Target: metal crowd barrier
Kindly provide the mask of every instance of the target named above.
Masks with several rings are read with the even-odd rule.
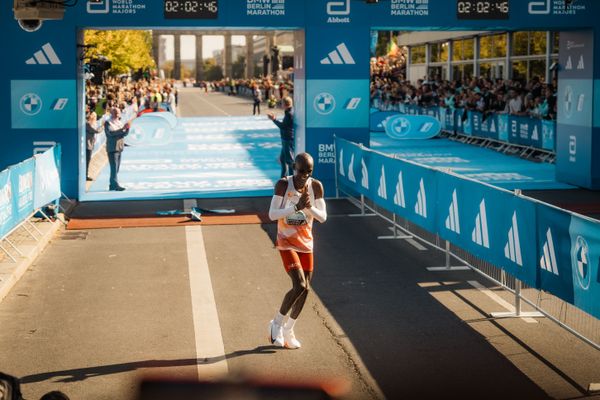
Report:
[[[21,228],[37,242],[43,234],[29,220],[38,213],[44,218],[50,220],[49,216],[43,211],[43,207],[58,200],[61,196],[60,175],[60,163],[61,149],[58,145],[50,149],[18,164],[11,166],[0,172],[0,248],[12,262],[17,262],[16,258],[7,248],[11,248],[19,257],[24,255],[18,247],[9,237]],[[3,242],[9,246],[4,247]]]
[[[510,248],[510,237],[520,239],[513,234],[516,223],[513,221],[505,249],[507,261],[493,262],[458,245],[449,239],[448,231],[442,234],[434,229],[423,227],[424,223],[414,216],[413,209],[408,213],[397,207],[390,207],[382,200],[383,196],[401,203],[409,209],[415,206],[417,212],[422,212],[420,194],[413,195],[412,200],[408,199],[410,189],[402,188],[402,201],[398,201],[398,190],[388,190],[395,178],[390,179],[391,173],[376,180],[381,171],[387,172],[380,160],[370,164],[357,154],[340,153],[340,142],[351,143],[336,138],[336,185],[338,197],[344,196],[361,210],[357,217],[378,216],[391,224],[392,236],[381,236],[380,239],[414,239],[445,253],[445,265],[428,269],[432,271],[450,271],[458,269],[470,269],[513,294],[515,312],[503,313],[492,313],[491,317],[501,318],[512,317],[546,317],[600,351],[600,320],[594,315],[598,312],[597,308],[590,309],[581,298],[588,289],[590,299],[597,302],[596,290],[600,288],[600,266],[595,266],[591,260],[598,262],[596,252],[600,251],[597,241],[600,240],[600,223],[579,216],[567,229],[572,230],[582,223],[592,224],[595,236],[590,238],[590,232],[573,232],[578,240],[587,234],[590,244],[586,251],[588,259],[587,282],[588,288],[584,288],[572,265],[567,266],[558,236],[556,231],[549,234],[558,237],[556,244],[535,235],[537,244],[545,241],[542,249],[534,254],[533,260],[525,254],[525,246],[519,245],[519,256],[524,260],[516,260],[514,249]],[[487,190],[502,190],[442,171],[438,171],[377,153],[360,145],[352,144],[362,151],[389,159],[391,163],[399,162],[406,163],[408,169],[423,168],[438,174],[448,175],[461,181],[467,181],[468,189],[480,184]],[[517,203],[527,203],[525,207],[538,207],[550,213],[568,214],[551,206],[523,196],[518,192],[513,195]],[[574,296],[567,301],[552,291],[561,292],[552,279],[560,277],[572,281]],[[452,227],[451,216],[442,221],[451,210],[436,211],[441,217],[437,224]],[[517,275],[511,273],[510,259],[523,262],[515,270]],[[537,311],[529,313],[523,311],[522,304],[527,304]],[[527,267],[536,269],[528,276],[523,272]],[[477,226],[474,231],[472,240],[482,242],[481,238],[476,236]],[[364,171],[375,164],[377,171]],[[576,302],[585,305],[586,311],[576,306]],[[466,234],[471,241],[471,231],[467,228]],[[389,184],[382,190],[382,183],[386,180]],[[425,187],[422,183],[419,193],[424,193]],[[503,191],[504,200],[511,192]],[[411,183],[405,178],[404,185]],[[474,198],[478,193],[470,193]],[[543,283],[540,277],[541,273],[544,277]],[[492,240],[498,240],[490,234]]]

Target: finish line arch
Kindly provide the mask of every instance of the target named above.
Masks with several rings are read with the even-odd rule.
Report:
[[[303,49],[295,60],[295,82],[297,137],[297,149],[311,152],[317,161],[315,174],[324,182],[329,196],[333,195],[335,162],[331,155],[334,135],[367,144],[369,140],[369,47],[371,30],[413,30],[417,31],[476,30],[553,30],[565,32],[561,37],[560,65],[567,66],[569,58],[584,61],[575,68],[563,70],[559,73],[557,151],[557,176],[565,182],[592,189],[600,189],[600,107],[594,106],[600,103],[600,63],[594,61],[594,54],[600,54],[600,21],[594,17],[600,13],[600,3],[593,0],[576,0],[567,5],[565,0],[488,0],[382,0],[374,5],[362,0],[201,0],[191,2],[134,0],[127,2],[112,0],[86,0],[66,9],[63,20],[47,21],[35,32],[25,32],[14,18],[11,1],[1,4],[0,19],[6,36],[1,45],[5,58],[1,83],[5,96],[0,97],[1,129],[4,145],[0,151],[1,168],[29,157],[34,150],[59,141],[63,148],[62,169],[63,188],[67,195],[77,197],[80,183],[79,162],[82,156],[79,144],[79,130],[83,117],[77,106],[82,100],[78,91],[78,31],[101,26],[105,29],[175,29],[294,30],[298,32],[296,46]],[[39,113],[31,115],[23,111],[23,88],[37,96],[43,105]],[[335,107],[326,113],[314,105],[327,96],[335,99]],[[46,64],[29,61],[40,51],[48,55]],[[50,106],[58,100],[65,105],[59,110]],[[189,3],[197,7],[179,8],[177,3]]]

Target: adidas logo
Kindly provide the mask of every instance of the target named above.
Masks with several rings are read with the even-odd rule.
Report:
[[[384,199],[387,200],[387,191],[386,182],[385,171],[384,166],[382,166],[381,173],[380,183],[378,191],[379,198],[380,197]]]
[[[540,267],[544,270],[554,274],[554,275],[559,276],[556,258],[556,254],[552,235],[551,230],[549,227],[546,234],[546,241],[543,246],[543,253],[540,259]]]
[[[403,175],[402,171],[400,171],[398,177],[398,182],[396,186],[396,192],[394,198],[394,204],[403,208],[406,208],[403,180]]]
[[[579,60],[577,67],[577,70],[584,70],[585,68],[584,59],[583,55],[582,55]]]
[[[361,160],[362,172],[362,178],[361,183],[362,187],[368,190],[369,189],[369,185],[368,170],[366,165],[364,161],[364,159]]]
[[[356,179],[354,173],[354,169],[353,165],[354,163],[354,154],[352,154],[349,165],[348,170],[348,178],[351,182],[356,183]]]
[[[340,150],[339,168],[339,172],[341,176],[345,176],[343,160],[343,149]]]
[[[516,212],[514,212],[512,219],[512,226],[508,233],[508,241],[504,249],[505,257],[510,260],[522,267],[523,264],[520,241],[518,224]]]
[[[446,228],[460,235],[460,225],[458,207],[457,194],[455,189],[452,196],[452,202],[449,208],[449,214],[445,222]]]
[[[573,69],[573,65],[571,56],[569,56],[566,63],[565,70],[571,70]]]
[[[51,64],[54,65],[61,65],[62,63],[50,43],[46,43],[46,44],[42,46],[41,50],[34,53],[33,57],[32,57],[24,62],[28,65],[38,65],[36,64],[45,65]]]
[[[480,204],[480,211],[476,218],[475,227],[472,233],[472,240],[477,244],[486,248],[490,248],[489,239],[488,227],[487,222],[487,216],[485,202],[484,198]]]
[[[328,56],[321,60],[320,64],[327,65],[334,64],[338,65],[347,64],[355,64],[355,61],[349,51],[345,43],[340,43],[336,48],[336,49],[329,53]]]
[[[415,206],[415,213],[425,218],[427,218],[427,212],[426,193],[423,179],[421,179],[420,182],[420,187],[419,191],[417,195],[417,202]]]

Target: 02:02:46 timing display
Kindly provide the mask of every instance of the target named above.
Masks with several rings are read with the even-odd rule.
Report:
[[[492,20],[496,19],[501,20],[505,20],[509,18],[510,9],[509,0],[457,0],[457,18],[460,20]]]
[[[218,0],[164,0],[164,6],[163,10],[165,19],[216,19],[218,15]]]

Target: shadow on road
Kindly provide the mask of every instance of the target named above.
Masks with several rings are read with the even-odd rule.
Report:
[[[223,356],[208,358],[195,358],[171,360],[149,360],[126,363],[106,365],[75,369],[47,372],[25,376],[20,379],[21,383],[25,384],[41,382],[55,378],[62,378],[55,381],[64,383],[82,381],[93,377],[109,375],[133,371],[140,369],[158,368],[179,367],[208,364],[212,364],[227,359],[231,359],[248,355],[267,355],[276,353],[277,350],[286,350],[279,347],[273,346],[259,346],[253,349],[234,351]]]

